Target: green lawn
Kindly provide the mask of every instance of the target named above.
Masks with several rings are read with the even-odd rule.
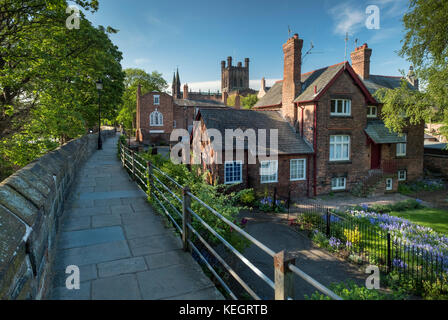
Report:
[[[428,208],[424,208],[422,209],[416,209],[399,212],[391,212],[390,215],[404,218],[410,220],[410,221],[424,226],[429,227],[438,232],[448,234],[448,211],[438,209]]]

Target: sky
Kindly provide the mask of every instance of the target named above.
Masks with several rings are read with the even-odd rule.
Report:
[[[268,85],[283,77],[283,58],[282,45],[287,41],[289,34],[298,33],[300,38],[304,40],[302,73],[345,61],[345,37],[348,32],[347,51],[347,60],[350,60],[350,52],[354,50],[356,38],[358,46],[367,43],[373,50],[371,61],[371,74],[400,75],[399,69],[408,71],[410,63],[398,55],[404,35],[404,30],[401,19],[408,7],[408,0],[347,0],[343,1],[331,0],[228,0],[224,1],[206,0],[172,1],[132,0],[100,0],[99,12],[87,15],[94,25],[110,26],[120,31],[110,37],[123,53],[122,68],[141,68],[148,72],[159,71],[171,86],[174,71],[178,68],[182,85],[187,82],[192,91],[220,90],[221,61],[232,55],[234,65],[246,57],[250,58],[250,87],[256,90],[260,88],[260,79],[265,76]],[[365,24],[372,12],[365,13],[368,5],[376,5],[379,10],[379,29],[368,29]],[[314,47],[309,54],[305,55],[313,43]]]

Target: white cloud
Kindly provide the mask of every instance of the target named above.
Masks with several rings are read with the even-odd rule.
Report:
[[[137,65],[144,65],[150,62],[150,59],[144,58],[138,58],[134,60],[134,63]]]
[[[189,90],[193,91],[197,91],[201,90],[203,92],[208,92],[209,89],[212,93],[217,91],[217,90],[221,91],[221,80],[214,80],[212,81],[196,82],[188,83]],[[255,90],[259,90],[261,86],[261,79],[257,79],[259,80],[250,80],[249,83],[249,87]],[[266,85],[267,87],[271,87],[275,82],[279,80],[280,79],[266,79]]]
[[[366,16],[364,12],[358,8],[356,8],[354,4],[350,2],[346,2],[338,5],[329,10],[329,13],[333,18],[335,25],[334,33],[341,35],[345,35],[346,33],[353,34],[358,30],[365,25]]]

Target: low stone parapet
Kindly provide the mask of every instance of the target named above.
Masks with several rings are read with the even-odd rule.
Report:
[[[0,300],[7,299],[40,299],[45,298],[50,272],[50,268],[54,253],[55,238],[58,232],[64,207],[64,202],[79,169],[97,148],[98,134],[89,134],[70,142],[47,154],[18,171],[0,183]],[[102,131],[103,140],[115,135],[115,129]]]

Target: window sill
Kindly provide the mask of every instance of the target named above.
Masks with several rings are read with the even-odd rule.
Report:
[[[290,179],[291,182],[300,181],[306,181],[306,178],[302,178],[298,179]]]
[[[327,162],[329,163],[327,164],[331,164],[329,165],[333,164],[337,165],[339,164],[343,165],[341,164],[352,164],[352,161],[350,160],[331,160]]]
[[[353,119],[353,116],[351,115],[332,115],[331,113],[330,118],[342,118],[349,119]]]
[[[262,184],[271,184],[278,183],[278,179],[277,181],[273,181],[259,182]]]
[[[237,185],[242,183],[242,181],[237,181],[239,182],[226,182],[223,184],[228,185]]]

